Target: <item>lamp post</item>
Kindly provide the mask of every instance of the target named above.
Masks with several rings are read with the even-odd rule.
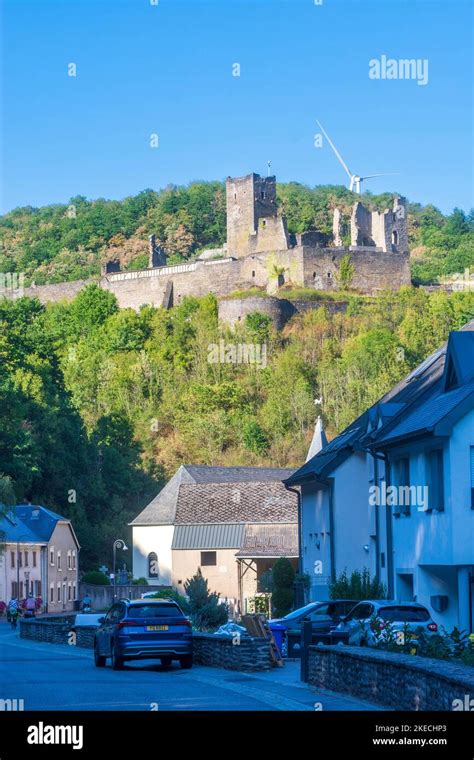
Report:
[[[122,539],[116,539],[113,544],[113,569],[114,591],[114,600],[116,596],[116,551],[119,547],[124,551],[129,550],[125,543]]]

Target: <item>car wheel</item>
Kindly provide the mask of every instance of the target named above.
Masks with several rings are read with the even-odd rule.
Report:
[[[180,658],[180,664],[181,668],[186,669],[190,669],[192,668],[193,662],[192,656],[186,656]]]
[[[167,668],[171,667],[172,662],[172,658],[170,657],[163,657],[159,659],[161,659],[161,663],[162,667]]]
[[[112,644],[111,655],[111,661],[112,669],[115,670],[122,670],[124,662],[123,658],[117,655],[115,650],[115,646],[116,645]]]
[[[95,666],[98,667],[105,667],[106,663],[106,657],[99,654],[97,644],[96,642],[94,645],[94,658]]]

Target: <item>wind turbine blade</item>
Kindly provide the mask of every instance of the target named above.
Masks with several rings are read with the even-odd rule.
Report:
[[[323,134],[329,143],[333,150],[336,156],[350,178],[352,178],[352,174],[338,151],[336,147],[318,120],[316,121]]]
[[[359,178],[363,180],[370,178],[385,176],[392,176],[399,175],[399,172],[393,172],[389,173],[381,173],[377,174],[367,175]]]

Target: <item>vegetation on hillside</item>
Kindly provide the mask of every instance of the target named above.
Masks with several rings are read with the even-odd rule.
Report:
[[[168,252],[170,263],[176,263],[196,256],[202,248],[222,246],[226,238],[225,186],[219,182],[195,182],[185,187],[170,186],[158,192],[148,189],[121,201],[89,200],[82,196],[72,197],[67,204],[18,208],[0,217],[0,272],[24,272],[27,284],[33,281],[39,284],[99,276],[101,262],[109,258],[119,258],[124,269],[137,269],[147,266],[147,236],[153,232]],[[412,272],[415,282],[427,283],[474,265],[474,215],[456,209],[447,217],[434,207],[411,203],[409,207],[409,235],[413,258]],[[381,210],[391,206],[394,197],[390,193],[356,196],[341,186],[318,186],[314,188],[293,182],[278,185],[279,206],[287,218],[289,231],[295,233],[315,229],[330,233],[332,229],[332,211],[337,205],[348,219],[354,201],[359,198],[371,208]]]
[[[83,290],[71,304],[49,304],[46,308],[35,299],[0,300],[0,481],[6,494],[13,487],[17,499],[30,498],[72,518],[82,546],[81,567],[90,570],[110,561],[113,539],[124,536],[124,526],[143,508],[180,464],[299,466],[305,460],[316,414],[322,411],[329,437],[338,432],[444,341],[449,333],[474,317],[474,293],[431,294],[409,287],[374,300],[352,297],[347,314],[328,315],[324,307],[293,318],[282,333],[275,333],[265,315],[250,315],[232,331],[218,323],[216,298],[187,299],[170,311],[145,306],[138,313],[130,309],[119,310],[114,296],[93,285]],[[208,362],[210,346],[222,340],[227,344],[266,344],[266,364]],[[322,396],[322,405],[315,407],[314,399]]]

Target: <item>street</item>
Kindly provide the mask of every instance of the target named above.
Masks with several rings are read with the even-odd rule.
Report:
[[[23,700],[25,710],[166,710],[243,710],[251,711],[378,710],[383,708],[348,696],[325,691],[315,692],[299,681],[299,662],[289,662],[282,668],[274,668],[270,672],[249,674],[195,665],[192,670],[182,670],[177,662],[167,671],[156,661],[133,662],[126,665],[123,671],[95,667],[91,650],[19,639],[19,631],[13,631],[3,620],[0,624],[0,683],[2,687],[1,699]]]

